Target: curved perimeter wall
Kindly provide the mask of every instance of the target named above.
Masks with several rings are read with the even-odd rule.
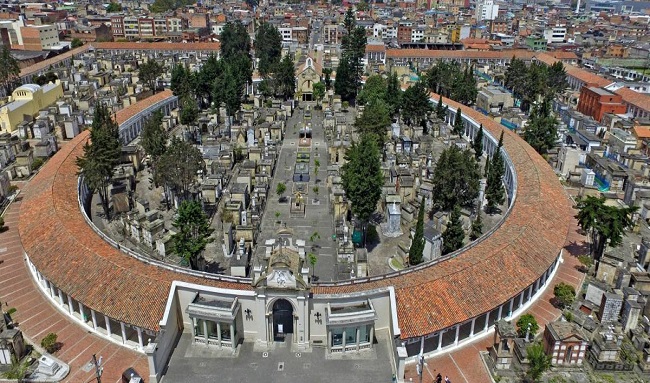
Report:
[[[492,120],[470,109],[462,109],[468,135],[472,136],[481,123],[488,134],[485,143],[489,153],[496,147],[495,139],[504,130],[504,150],[507,154],[506,164],[511,167],[505,180],[509,190],[516,191],[509,213],[497,230],[471,246],[455,254],[451,259],[404,272],[358,280],[314,285],[311,290],[315,296],[322,296],[355,293],[391,286],[395,287],[400,334],[411,356],[419,349],[421,340],[427,351],[437,350],[488,329],[498,318],[507,317],[524,305],[542,288],[555,269],[571,223],[571,205],[555,174],[545,160],[521,139]],[[136,329],[142,348],[142,330],[152,335],[158,331],[172,282],[177,281],[227,289],[252,290],[249,280],[224,277],[206,278],[196,273],[189,273],[144,262],[119,250],[117,244],[105,241],[89,224],[79,205],[77,168],[75,162],[89,136],[86,130],[62,148],[40,171],[25,190],[20,216],[19,230],[24,249],[33,273],[52,298],[73,313],[78,313],[90,327],[98,328],[95,317],[105,318],[110,336],[110,322],[120,324],[123,344],[129,338],[128,329]],[[448,119],[453,119],[460,104],[444,99],[450,110]],[[92,326],[87,314],[92,313]]]

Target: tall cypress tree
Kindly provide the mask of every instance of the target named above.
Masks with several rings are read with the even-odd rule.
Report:
[[[87,185],[93,192],[98,192],[100,197],[105,216],[110,220],[110,212],[108,188],[112,181],[115,166],[119,163],[122,145],[119,136],[119,128],[117,123],[113,120],[108,107],[103,104],[99,103],[95,108],[90,135],[90,140],[86,142],[83,148],[83,156],[77,158],[76,162],[80,173],[84,174],[84,178]]]
[[[475,136],[473,141],[472,144],[472,149],[474,150],[474,154],[477,161],[481,158],[483,151],[483,139],[484,135],[483,128],[482,124],[481,124],[479,129]]]
[[[424,209],[425,201],[423,196],[421,201],[415,233],[409,250],[409,261],[410,265],[417,265],[423,261],[423,255],[424,247],[425,243],[423,234],[424,216]]]
[[[443,242],[443,247],[442,251],[444,255],[452,252],[462,247],[465,235],[465,233],[462,227],[460,208],[457,204],[453,209],[446,229],[442,236]]]
[[[464,130],[464,126],[462,116],[462,112],[460,108],[458,108],[454,122],[452,132],[457,135],[460,136],[463,134]]]
[[[494,153],[493,153],[488,174],[486,190],[487,208],[487,213],[494,213],[497,209],[505,200],[505,193],[502,180],[505,171],[503,158],[501,154],[501,150],[503,143],[503,132],[502,130],[500,137],[498,146]]]
[[[442,101],[442,97],[440,94],[438,102],[436,106],[435,113],[437,118],[444,121],[446,111]]]
[[[481,213],[479,209],[476,219],[472,222],[472,224],[470,236],[470,240],[475,240],[482,235],[483,231],[483,226],[482,222]]]

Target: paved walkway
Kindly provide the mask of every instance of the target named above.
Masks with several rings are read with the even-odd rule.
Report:
[[[4,216],[5,224],[9,229],[0,234],[0,301],[17,310],[13,317],[28,340],[38,343],[47,334],[54,331],[58,336],[58,341],[62,343],[62,348],[56,353],[57,357],[70,365],[70,372],[64,382],[84,383],[94,381],[94,370],[90,370],[86,367],[93,354],[103,357],[104,372],[102,378],[102,383],[121,383],[121,374],[127,367],[134,367],[143,377],[148,377],[149,373],[146,356],[94,335],[79,323],[64,315],[42,294],[28,270],[23,257],[23,250],[18,232],[18,219],[21,201],[16,201],[8,209]]]
[[[452,383],[491,383],[492,381],[479,355],[479,351],[487,351],[493,341],[493,332],[479,340],[469,344],[454,351],[426,360],[425,371],[422,383],[432,383],[436,376],[439,372],[443,377],[448,376]],[[546,324],[560,317],[561,311],[553,306],[550,302],[553,297],[553,286],[560,282],[569,283],[579,289],[584,279],[584,273],[578,271],[579,262],[576,257],[579,249],[583,248],[585,238],[578,233],[578,223],[574,221],[572,228],[568,234],[563,259],[554,277],[550,282],[543,294],[526,312],[534,315],[540,326],[540,333]],[[405,374],[405,381],[419,382],[415,364],[409,364]]]

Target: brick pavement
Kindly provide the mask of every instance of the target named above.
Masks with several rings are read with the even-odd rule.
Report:
[[[33,279],[22,256],[23,250],[18,232],[18,219],[21,202],[17,201],[10,206],[4,216],[8,230],[0,234],[0,301],[17,310],[13,317],[28,340],[38,343],[48,332],[55,332],[63,347],[54,355],[70,365],[70,373],[63,382],[83,383],[93,381],[94,371],[87,372],[81,369],[91,360],[93,354],[103,357],[104,371],[102,378],[103,383],[116,383],[121,381],[120,375],[127,367],[133,367],[146,378],[149,373],[147,359],[145,355],[126,348],[95,335],[82,325],[60,312],[42,293]]]
[[[487,351],[493,341],[493,332],[481,339],[464,346],[456,350],[426,360],[425,372],[422,383],[432,383],[438,373],[448,376],[452,383],[491,383],[492,381],[480,357],[479,351]],[[580,265],[576,255],[582,254],[579,250],[584,248],[585,238],[578,231],[577,222],[574,220],[571,230],[567,235],[567,242],[563,256],[564,262],[560,264],[554,277],[550,282],[544,292],[526,312],[534,315],[540,326],[540,334],[546,324],[558,318],[562,312],[550,303],[553,296],[553,286],[560,282],[568,283],[576,287],[577,291],[584,281],[584,274],[577,269]],[[419,382],[415,364],[409,364],[406,370],[405,381]]]

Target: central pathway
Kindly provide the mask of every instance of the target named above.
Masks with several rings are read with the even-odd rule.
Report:
[[[425,371],[422,383],[432,383],[439,372],[443,376],[448,376],[452,383],[492,383],[491,378],[481,358],[479,352],[488,350],[494,339],[493,330],[482,339],[471,343],[456,350],[426,360]],[[576,220],[567,236],[567,243],[564,250],[563,261],[559,266],[554,278],[549,282],[543,293],[525,313],[534,315],[540,327],[538,336],[543,333],[546,324],[555,320],[560,317],[561,311],[553,306],[550,302],[553,297],[553,286],[561,282],[573,285],[579,292],[584,279],[584,273],[577,270],[580,263],[577,259],[577,254],[572,254],[571,250],[578,247],[586,240],[579,232]],[[409,364],[405,376],[405,381],[419,382],[415,364]],[[512,323],[516,322],[516,317]]]
[[[27,268],[18,231],[18,221],[21,202],[16,200],[4,214],[5,224],[9,229],[0,234],[0,301],[6,305],[4,309],[17,308],[13,318],[29,343],[40,344],[40,340],[50,332],[56,333],[62,346],[55,356],[70,365],[70,373],[63,382],[82,383],[94,381],[94,369],[89,369],[87,365],[91,360],[93,354],[103,358],[104,372],[101,381],[105,383],[121,383],[121,374],[127,367],[133,367],[148,381],[149,370],[146,355],[133,351],[93,334],[87,329],[59,311],[41,292]]]

